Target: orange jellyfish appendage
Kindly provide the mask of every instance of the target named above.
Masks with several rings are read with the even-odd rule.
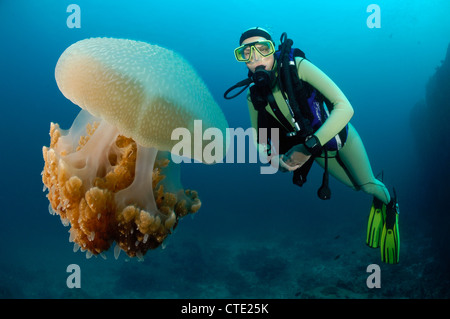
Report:
[[[190,213],[195,213],[202,206],[196,191],[185,190],[167,191],[164,184],[164,170],[168,168],[170,161],[167,157],[156,159],[157,150],[140,147],[132,139],[121,135],[110,128],[109,133],[101,132],[94,134],[106,125],[98,123],[86,124],[86,135],[79,135],[78,143],[68,141],[69,137],[74,140],[72,129],[65,135],[58,125],[52,123],[50,131],[51,140],[50,147],[43,147],[43,155],[45,163],[42,175],[42,180],[49,192],[47,196],[51,206],[50,212],[58,214],[63,224],[70,227],[70,240],[80,247],[82,251],[87,251],[87,256],[99,254],[109,249],[113,242],[117,243],[115,255],[119,252],[118,247],[126,252],[128,256],[141,258],[148,250],[158,247],[177,225],[180,218]],[[153,162],[144,160],[137,164],[140,155],[153,151]],[[107,141],[104,136],[109,136],[113,141]]]

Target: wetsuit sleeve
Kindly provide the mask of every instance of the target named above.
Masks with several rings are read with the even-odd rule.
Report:
[[[315,133],[322,145],[326,143],[340,132],[350,120],[354,112],[350,103],[344,94],[334,82],[322,71],[306,59],[301,59],[297,62],[297,66],[300,79],[307,82],[323,94],[334,106],[333,110],[331,110],[330,115],[321,127]]]

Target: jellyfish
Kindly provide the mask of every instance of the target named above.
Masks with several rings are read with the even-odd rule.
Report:
[[[82,108],[69,130],[62,130],[57,123],[50,123],[50,145],[43,147],[44,168],[42,174],[44,190],[48,190],[49,211],[59,216],[63,224],[69,227],[69,240],[74,243],[74,250],[86,251],[87,256],[102,254],[115,243],[114,253],[116,257],[122,249],[128,256],[142,258],[148,250],[158,248],[178,224],[181,218],[199,211],[201,202],[196,191],[183,188],[180,181],[180,167],[171,160],[171,149],[177,141],[170,139],[174,128],[183,127],[192,131],[194,120],[202,119],[202,129],[217,128],[225,132],[227,125],[225,117],[204,83],[189,64],[177,53],[159,46],[133,40],[109,38],[91,38],[76,42],[67,48],[60,57],[55,67],[55,76],[58,87],[65,97]]]

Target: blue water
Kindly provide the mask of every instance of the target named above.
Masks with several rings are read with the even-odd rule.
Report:
[[[376,1],[381,10],[381,28],[369,28],[366,23],[370,1],[254,1],[165,1],[1,0],[0,5],[0,71],[1,114],[0,121],[1,212],[0,229],[0,298],[11,298],[449,298],[448,278],[438,250],[433,249],[432,226],[422,208],[433,194],[417,176],[427,167],[419,166],[409,115],[413,106],[425,97],[426,84],[444,58],[450,39],[450,2],[446,0]],[[400,265],[381,265],[379,252],[365,246],[365,229],[371,198],[362,192],[354,192],[335,180],[331,180],[332,200],[324,202],[318,199],[316,193],[321,181],[321,168],[313,167],[308,183],[301,189],[292,185],[288,174],[259,175],[259,164],[220,164],[213,166],[184,163],[182,180],[185,187],[198,190],[203,206],[194,218],[185,217],[164,248],[148,252],[144,262],[127,259],[124,253],[116,261],[110,251],[105,261],[100,257],[87,259],[82,252],[73,253],[68,232],[57,216],[50,216],[40,174],[43,168],[42,146],[48,146],[50,121],[68,129],[80,109],[61,94],[54,79],[54,69],[59,56],[72,43],[85,38],[103,36],[134,39],[160,45],[178,52],[197,70],[233,128],[251,126],[244,94],[231,101],[223,100],[223,91],[247,75],[245,66],[234,61],[233,51],[242,32],[251,26],[260,26],[270,31],[276,41],[285,30],[296,46],[305,51],[309,59],[331,77],[346,94],[355,110],[352,122],[362,137],[375,173],[383,172],[389,187],[395,186],[400,199],[402,248]],[[379,290],[366,288],[367,266],[375,263],[381,266],[382,286]],[[81,7],[81,28],[68,28],[66,8],[73,2]],[[81,268],[81,288],[68,289],[66,267],[75,263]]]

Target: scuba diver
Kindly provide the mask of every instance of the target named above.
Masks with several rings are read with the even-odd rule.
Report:
[[[373,196],[373,200],[369,215],[366,242],[368,246],[381,249],[381,258],[383,262],[394,264],[399,262],[400,239],[398,225],[398,217],[399,211],[395,189],[392,196],[382,181],[374,176],[364,145],[355,128],[349,123],[354,111],[346,96],[330,78],[306,58],[304,53],[299,49],[292,47],[293,43],[284,32],[280,39],[281,43],[277,51],[270,33],[259,27],[244,31],[239,40],[239,47],[234,50],[236,60],[245,63],[248,69],[248,77],[230,88],[224,94],[225,99],[232,99],[248,88],[247,100],[251,123],[258,133],[255,139],[257,149],[270,159],[271,163],[283,172],[293,172],[293,183],[302,186],[314,161],[324,168],[323,182],[317,193],[320,199],[330,199],[331,193],[328,184],[328,173],[346,185],[356,190],[361,190]],[[280,128],[278,145],[272,141],[269,133],[266,142],[260,141],[259,128],[275,128]],[[242,87],[239,92],[231,96],[231,92]]]

